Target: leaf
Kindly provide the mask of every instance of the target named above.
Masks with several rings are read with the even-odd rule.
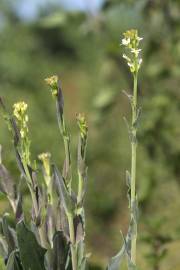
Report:
[[[133,210],[130,211],[134,211],[133,213],[133,217],[131,220],[126,237],[125,238],[123,237],[124,244],[118,254],[114,257],[112,257],[109,263],[107,270],[120,270],[120,265],[121,267],[122,260],[126,253],[127,257],[128,267],[128,270],[137,270],[137,268],[133,263],[131,260],[131,242],[132,238],[136,233],[137,219],[136,221],[137,215],[137,199],[134,203]]]
[[[23,195],[19,194],[16,207],[16,221],[18,222],[23,219],[24,215],[23,213],[22,202],[22,196]]]
[[[107,270],[120,270],[120,268],[123,258],[125,254],[125,245],[123,245],[121,249],[116,256],[112,257],[108,265]]]
[[[31,178],[31,183],[34,190],[36,189],[37,185],[37,177],[36,172],[31,166],[27,165],[27,166],[29,173],[29,174]]]
[[[24,168],[19,151],[18,150],[18,146],[20,139],[20,132],[18,128],[15,120],[13,116],[10,115],[5,106],[1,98],[0,99],[0,105],[3,111],[3,115],[5,120],[7,123],[9,128],[13,135],[14,145],[16,157],[18,165],[19,168],[23,176],[24,175],[25,177],[25,172]]]
[[[84,237],[85,235],[83,221],[81,215],[76,215],[74,218],[73,223],[74,221],[74,229],[75,233],[76,243],[80,243],[79,242],[84,240]]]
[[[8,248],[7,243],[3,236],[0,235],[0,254],[3,258],[8,257]]]
[[[46,232],[47,236],[48,239],[50,244],[52,245],[53,237],[55,231],[55,227],[56,223],[54,222],[56,222],[54,214],[52,205],[49,205],[48,203],[47,207],[45,219]]]
[[[2,227],[3,235],[5,236],[8,247],[8,254],[9,254],[14,250],[16,249],[17,245],[16,233],[15,232],[8,224],[7,218],[8,214],[7,213],[3,216],[2,221]]]
[[[79,269],[84,270],[86,269],[87,262],[87,258],[85,257],[84,256],[82,260],[81,261],[81,265],[80,263]]]
[[[137,113],[135,121],[133,124],[134,128],[136,128],[137,129],[139,125],[140,119],[141,114],[142,110],[140,107],[137,111]]]
[[[130,195],[131,197],[131,175],[129,171],[127,169],[126,171],[126,184],[128,188],[127,192],[127,196],[129,204],[129,208],[130,208],[131,202]]]
[[[56,102],[57,116],[60,129],[61,129],[62,124],[63,120],[63,116],[64,104],[64,100],[62,92],[61,83],[59,79],[58,81],[58,85],[57,98]]]
[[[69,241],[69,225],[67,220],[67,216],[65,212],[64,208],[62,204],[63,203],[59,201],[59,202],[55,211],[56,221],[56,231],[63,231],[64,234]]]
[[[65,270],[66,266],[67,258],[69,253],[69,249],[70,247],[68,242],[67,244],[67,240],[65,237],[63,232],[61,231],[57,231],[54,236],[53,239],[53,270]]]
[[[6,195],[10,202],[13,208],[13,211],[15,211],[16,205],[16,190],[14,182],[10,174],[6,168],[1,162],[0,165],[0,191]],[[1,160],[1,155],[0,158]]]
[[[128,132],[130,142],[131,142],[132,144],[133,140],[132,127],[130,126],[127,119],[125,118],[127,117],[123,117],[123,119],[126,125]]]
[[[21,173],[24,177],[25,179],[26,177],[26,175],[24,167],[22,162],[21,157],[18,150],[16,146],[14,144],[15,150],[16,158],[18,166],[19,169]]]
[[[77,154],[77,165],[78,167],[79,181],[82,182],[78,184],[81,185],[82,185],[82,190],[79,198],[78,199],[78,207],[80,207],[81,208],[83,204],[86,191],[87,187],[87,169],[88,169],[86,165],[86,156],[87,138],[87,129],[86,132],[84,135],[84,136],[79,135],[78,147]]]
[[[20,259],[19,254],[20,253],[16,251],[18,250],[14,250],[10,255],[7,263],[7,270],[23,270],[23,269]]]
[[[75,205],[68,191],[64,181],[56,166],[54,165],[53,164],[53,169],[55,182],[57,190],[57,192],[61,200],[63,206],[67,214],[68,213],[72,213],[74,209]]]
[[[10,123],[14,133],[14,143],[16,148],[20,140],[20,132],[16,124],[16,122],[14,118],[15,117],[10,116]]]
[[[78,260],[78,269],[83,270],[87,269],[86,268],[87,262],[87,258],[89,258],[91,254],[86,254],[85,256],[85,244],[83,240],[79,241],[77,250],[78,254],[77,256]]]
[[[131,242],[134,236],[136,236],[137,232],[137,221],[135,220],[136,216],[135,212],[133,215],[134,215],[131,219],[129,226],[127,235],[125,239],[124,238],[124,243],[125,251],[127,256],[128,270],[135,270],[137,269],[133,262],[132,263],[131,256]],[[133,206],[133,209],[135,209],[135,206]],[[133,211],[132,208],[131,211]]]
[[[17,235],[19,248],[20,256],[23,266],[24,270],[45,270],[44,261],[46,250],[39,245],[32,231],[31,231],[25,226],[24,221],[22,221],[17,224]]]

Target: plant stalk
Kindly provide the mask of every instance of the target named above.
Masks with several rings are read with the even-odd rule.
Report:
[[[71,248],[72,264],[72,268],[73,270],[77,270],[77,250],[76,243],[75,234],[74,227],[73,216],[72,214],[68,214],[67,217],[68,217],[69,229],[70,238],[71,244]]]
[[[133,89],[132,108],[132,132],[131,151],[131,197],[131,220],[133,220],[134,232],[132,235],[131,244],[131,257],[132,263],[136,265],[136,248],[137,230],[137,225],[135,221],[134,220],[134,216],[133,211],[136,200],[136,166],[137,160],[136,162],[137,156],[137,141],[136,137],[137,129],[136,125],[137,115],[137,72],[135,72],[133,77],[134,81]]]
[[[58,123],[61,135],[62,135],[64,145],[65,157],[65,167],[67,171],[68,169],[68,179],[69,177],[67,184],[68,189],[70,194],[71,194],[72,190],[71,191],[72,179],[72,175],[71,164],[71,160],[70,143],[70,137],[67,131],[64,117],[62,115],[62,120],[58,119]],[[67,178],[67,175],[66,176]]]
[[[28,185],[32,200],[32,202],[36,218],[38,218],[39,213],[38,208],[38,206],[35,193],[32,188],[30,184],[31,180],[31,179],[28,168],[26,162],[23,162],[23,164],[25,171],[27,179],[28,179],[27,184]],[[45,248],[47,248],[47,244],[45,238],[43,229],[41,225],[37,227],[39,228],[38,229],[40,241],[41,245]]]

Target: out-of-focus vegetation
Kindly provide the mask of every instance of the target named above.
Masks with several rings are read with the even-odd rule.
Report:
[[[32,145],[34,158],[42,151],[49,150],[61,165],[63,158],[62,143],[56,126],[55,111],[43,81],[46,76],[56,73],[61,76],[66,102],[66,112],[73,127],[72,133],[74,158],[76,153],[73,120],[79,108],[87,114],[89,125],[89,144],[88,155],[89,179],[86,206],[88,249],[92,253],[91,261],[95,268],[101,268],[105,266],[108,257],[114,254],[118,250],[121,243],[120,229],[125,233],[127,229],[128,217],[125,178],[125,170],[129,168],[130,154],[127,130],[122,118],[129,113],[128,99],[123,95],[122,90],[131,91],[132,86],[130,77],[120,53],[120,33],[131,28],[137,28],[144,39],[143,58],[144,62],[141,70],[139,87],[142,110],[139,139],[138,171],[139,217],[138,262],[141,269],[178,270],[180,265],[179,251],[180,247],[180,220],[178,216],[180,205],[180,128],[179,124],[180,102],[180,93],[179,89],[180,81],[180,1],[140,0],[134,1],[106,0],[101,10],[98,14],[75,12],[67,12],[55,6],[49,6],[41,10],[37,19],[31,22],[22,21],[15,12],[8,1],[2,1],[0,15],[0,94],[10,106],[19,99],[29,102]],[[17,177],[17,182],[19,176],[12,149],[9,148],[10,137],[1,117],[0,126],[0,142],[3,146],[6,165]],[[9,208],[1,195],[1,212],[5,212]]]

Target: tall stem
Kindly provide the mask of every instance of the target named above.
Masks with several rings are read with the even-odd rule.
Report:
[[[137,141],[136,136],[137,130],[136,123],[135,125],[137,118],[137,73],[138,72],[134,73],[134,83],[133,90],[132,109],[132,133],[131,152],[132,156],[131,157],[131,220],[133,220],[134,232],[132,235],[131,244],[131,259],[134,264],[136,264],[136,249],[137,229],[137,225],[135,221],[134,220],[134,216],[133,212],[134,206],[136,199],[136,157]]]
[[[71,243],[71,248],[72,264],[72,268],[73,270],[77,270],[77,251],[76,242],[74,228],[73,216],[72,214],[68,214],[67,218],[68,216],[69,230],[69,231]]]
[[[68,177],[68,180],[67,185],[70,195],[72,191],[71,189],[72,181],[72,177],[71,160],[70,143],[70,137],[67,131],[64,117],[62,115],[61,121],[58,117],[58,123],[61,134],[63,139],[65,155],[65,170],[67,170],[66,173],[69,174],[65,176],[65,178]]]
[[[26,162],[23,162],[24,169],[26,174],[27,180],[27,184],[31,195],[32,201],[33,206],[35,214],[35,216],[37,219],[39,214],[38,207],[38,206],[35,193],[32,188],[30,184],[31,180],[31,176],[30,176],[28,168]],[[38,227],[39,236],[40,240],[40,244],[44,247],[47,248],[47,243],[46,243],[44,231],[41,225],[39,226]]]

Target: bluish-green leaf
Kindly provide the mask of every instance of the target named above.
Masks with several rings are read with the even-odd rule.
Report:
[[[65,270],[67,261],[67,259],[69,251],[69,245],[67,242],[67,240],[64,235],[62,231],[59,231],[55,233],[53,240],[53,270]]]
[[[24,270],[21,263],[19,255],[19,252],[16,250],[15,250],[10,254],[7,264],[7,268],[5,269],[10,270]]]
[[[29,230],[25,225],[23,221],[22,221],[17,224],[17,232],[18,242],[21,260],[23,265],[24,270],[45,270],[44,262],[44,258],[46,251],[46,250],[39,245],[32,231]]]
[[[63,179],[63,178],[60,173],[56,166],[54,165],[53,167],[55,183],[57,189],[58,195],[59,195],[63,206],[67,214],[68,213],[72,213],[72,212],[74,209],[75,205],[73,200],[71,196],[68,191]]]
[[[8,214],[7,213],[3,216],[2,221],[2,228],[3,234],[6,240],[8,247],[8,254],[9,254],[14,250],[16,249],[17,241],[15,231],[9,226],[7,218]]]
[[[123,245],[121,249],[117,254],[117,255],[111,258],[107,268],[107,270],[120,270],[121,264],[125,254],[125,245]]]

